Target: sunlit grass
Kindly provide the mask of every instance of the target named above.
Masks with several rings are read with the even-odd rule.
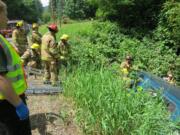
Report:
[[[80,124],[84,130],[85,134],[96,135],[165,135],[171,132],[172,128],[172,124],[169,119],[169,115],[161,97],[153,97],[149,94],[144,92],[140,92],[128,91],[120,77],[116,75],[112,74],[112,72],[106,69],[102,69],[98,70],[94,68],[80,67],[72,73],[68,75],[67,79],[63,82],[65,90],[65,95],[72,97],[76,103],[77,107],[77,119]]]
[[[79,32],[86,31],[86,32],[91,31],[92,27],[92,25],[93,21],[85,21],[81,22],[77,22],[70,24],[63,24],[61,25],[63,26],[59,27],[59,31],[56,36],[57,37],[57,41],[59,41],[61,36],[63,35],[61,34],[68,34],[70,36],[70,40],[73,42],[75,40],[79,37]],[[40,27],[40,33],[44,34],[48,31],[47,26],[48,25],[44,25]]]

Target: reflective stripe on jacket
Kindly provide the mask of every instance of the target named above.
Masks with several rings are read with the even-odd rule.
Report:
[[[7,71],[8,71],[6,75],[5,75],[12,83],[13,88],[17,95],[20,95],[24,93],[27,88],[26,79],[25,81],[25,76],[24,72],[23,67],[20,56],[17,53],[14,49],[12,45],[1,35],[0,36],[0,45],[5,53],[5,54],[7,57]],[[4,99],[3,95],[1,93],[0,95],[0,99]]]

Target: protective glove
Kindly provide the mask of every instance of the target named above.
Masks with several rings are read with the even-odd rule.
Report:
[[[16,108],[16,112],[18,116],[20,119],[20,120],[24,120],[28,118],[29,116],[29,110],[26,105],[22,102],[20,104],[15,107]]]

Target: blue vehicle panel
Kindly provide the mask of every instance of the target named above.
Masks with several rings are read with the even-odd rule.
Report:
[[[144,89],[142,90],[150,90],[150,89],[154,91],[161,90],[162,90],[163,97],[165,97],[165,99],[171,106],[171,118],[173,121],[177,121],[180,122],[180,87],[172,85],[168,83],[161,78],[146,72],[142,71],[143,72],[139,72],[138,75],[141,79],[142,77],[142,81],[138,83],[138,86],[140,86]],[[173,105],[173,109],[172,107]]]

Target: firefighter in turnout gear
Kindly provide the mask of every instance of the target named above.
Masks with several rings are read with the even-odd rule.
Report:
[[[41,67],[40,51],[40,46],[38,44],[34,43],[31,47],[31,49],[27,49],[27,51],[21,56],[22,62],[23,60],[24,65],[26,65],[33,68],[37,68],[40,69]]]
[[[42,36],[39,32],[38,29],[39,31],[39,25],[37,23],[33,23],[32,26],[32,35],[30,37],[30,46],[34,44],[35,43],[39,45],[41,45],[41,40]]]
[[[125,61],[122,62],[120,66],[120,72],[124,81],[126,82],[127,87],[131,87],[133,85],[133,81],[130,76],[131,71],[132,73],[133,68],[132,61],[133,63],[133,58],[132,57],[128,55],[127,57],[126,55]]]
[[[162,78],[169,83],[173,85],[177,84],[176,83],[176,82],[173,75],[171,71],[168,71],[167,76],[167,77]]]
[[[128,55],[127,57],[126,55],[126,58],[124,62],[122,62],[120,67],[121,69],[121,71],[123,75],[123,77],[126,77],[124,78],[128,77],[129,74],[132,68],[132,61],[133,61],[132,57]]]
[[[60,53],[58,54],[60,55],[59,58],[60,67],[62,67],[63,64],[66,68],[67,68],[69,57],[69,55],[71,52],[70,46],[68,42],[69,36],[65,34],[63,34],[63,37],[62,35],[61,40],[58,45],[58,49]]]
[[[57,68],[58,68],[57,58],[56,57],[58,52],[57,48],[56,37],[56,33],[58,32],[58,28],[56,24],[52,24],[48,26],[49,32],[45,34],[42,38],[41,53],[41,59],[43,63],[45,73],[44,78],[44,84],[52,83],[53,86],[57,86],[58,77],[57,73],[58,74]]]
[[[22,56],[26,50],[28,46],[27,36],[23,27],[24,26],[24,22],[23,21],[19,21],[18,23],[17,21],[16,27],[17,28],[13,31],[12,36],[13,43],[15,48],[20,56]]]
[[[21,59],[11,44],[1,35],[0,36],[0,123],[1,123],[6,126],[6,127],[11,135],[31,135],[31,131],[29,117],[29,110],[26,104],[25,98],[25,94],[24,93],[27,87],[25,78],[24,73],[23,66],[21,60]],[[6,27],[8,18],[7,20],[6,14],[7,14],[6,8],[7,9],[5,4],[0,0],[0,29]]]

